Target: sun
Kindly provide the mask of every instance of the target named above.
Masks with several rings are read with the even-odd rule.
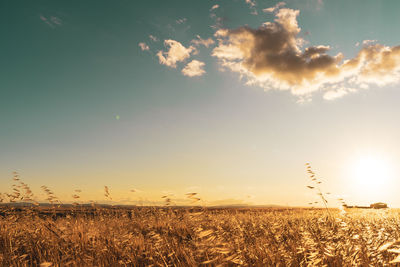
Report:
[[[389,163],[384,157],[368,155],[369,156],[363,156],[359,158],[355,162],[353,168],[353,173],[352,175],[355,189],[359,195],[363,195],[363,199],[367,199],[370,201],[377,201],[384,200],[386,194],[389,190],[391,186],[392,174],[392,169]]]

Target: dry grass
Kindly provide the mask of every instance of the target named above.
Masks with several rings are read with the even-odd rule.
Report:
[[[215,209],[163,208],[139,207],[130,209],[114,208],[52,209],[46,214],[43,208],[33,207],[18,211],[14,209],[2,207],[0,219],[0,266],[36,266],[41,264],[59,266],[183,266],[204,264],[215,265],[279,266],[306,266],[311,265],[346,266],[355,265],[383,266],[395,259],[399,253],[400,223],[399,210],[373,210],[353,211],[344,216],[340,215],[339,211],[331,210],[331,216],[327,216],[325,210],[307,209]]]
[[[42,187],[51,206],[42,206],[37,203],[29,186],[21,181],[18,174],[14,172],[12,193],[0,194],[0,203],[8,199],[9,204],[0,206],[0,266],[196,266],[200,265],[217,266],[235,265],[256,266],[386,266],[400,263],[400,211],[391,209],[379,210],[360,210],[354,209],[348,212],[328,208],[326,196],[319,188],[320,182],[308,162],[306,168],[312,185],[306,186],[318,195],[326,209],[272,209],[250,208],[246,209],[232,208],[176,208],[168,195],[163,196],[165,207],[133,207],[129,208],[79,204],[81,190],[75,189],[72,197],[77,201],[69,206],[64,205],[46,185]],[[187,193],[187,197],[194,206],[201,200],[196,193]],[[108,201],[112,199],[110,189],[105,185],[103,194]],[[29,202],[29,206],[17,206],[14,202]]]

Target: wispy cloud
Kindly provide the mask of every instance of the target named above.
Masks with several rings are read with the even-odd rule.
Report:
[[[284,2],[278,2],[275,6],[268,8],[263,9],[263,12],[269,12],[271,13],[275,11],[280,9],[282,7],[286,5],[286,3]]]
[[[53,16],[51,16],[50,19],[52,23],[58,25],[62,25],[62,20],[60,18]]]
[[[255,0],[245,0],[246,3],[249,4],[250,7],[255,7],[256,5],[256,4]]]
[[[178,24],[182,24],[186,23],[187,19],[188,18],[184,18],[176,20],[177,25]]]
[[[217,4],[215,5],[213,5],[210,10],[211,11],[212,11],[219,8],[219,5]]]
[[[210,16],[213,20],[214,18],[215,24],[210,26],[212,29],[216,30],[222,28],[224,19],[221,17],[217,17],[217,15],[215,13],[211,13]]]
[[[203,68],[205,64],[206,63],[197,60],[193,60],[185,66],[182,70],[182,74],[186,76],[193,77],[198,76],[202,76],[205,72]]]
[[[348,94],[348,91],[346,89],[342,88],[335,90],[330,90],[324,93],[323,98],[326,100],[333,100],[337,98],[340,98]]]
[[[364,46],[373,44],[377,42],[377,40],[364,40],[362,43]]]
[[[258,13],[256,9],[256,0],[245,0],[245,1],[249,6],[252,12],[251,13],[251,14],[256,15],[258,15]]]
[[[39,15],[40,20],[47,24],[49,27],[54,28],[62,25],[62,21],[59,17],[53,16],[49,16],[47,17],[41,14],[42,15]]]
[[[191,43],[192,43],[196,46],[198,46],[202,45],[208,48],[211,45],[215,43],[213,39],[209,38],[207,39],[203,39],[198,35],[197,34],[197,39],[192,40]]]
[[[157,42],[160,40],[158,38],[150,34],[149,36],[150,40],[152,40],[153,42]]]
[[[143,51],[148,51],[150,49],[148,45],[146,43],[142,42],[141,41],[138,45],[141,49]]]
[[[362,88],[371,83],[381,86],[399,81],[400,73],[400,47],[389,47],[367,41],[356,57],[352,59],[343,61],[343,55],[339,53],[333,56],[329,55],[330,46],[320,45],[303,48],[305,41],[299,35],[301,30],[296,19],[300,11],[287,8],[281,8],[276,13],[276,18],[274,22],[267,22],[257,29],[253,29],[247,26],[238,28],[233,30],[223,29],[218,30],[215,35],[218,40],[218,46],[212,50],[212,55],[218,59],[222,67],[238,73],[247,80],[246,83],[250,85],[257,85],[267,89],[290,90],[293,94],[303,96],[318,90],[328,91],[324,97],[326,99],[334,99],[345,95],[356,87]],[[342,85],[340,89],[331,90],[332,86]]]
[[[176,68],[176,63],[179,62],[183,61],[189,58],[191,53],[195,52],[196,51],[195,47],[191,46],[187,48],[183,46],[180,42],[173,40],[165,40],[164,43],[165,46],[168,47],[168,51],[164,52],[165,51],[158,51],[157,55],[159,59],[159,63],[165,65],[169,67]]]

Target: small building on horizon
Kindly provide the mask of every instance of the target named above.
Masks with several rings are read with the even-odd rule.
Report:
[[[350,208],[367,209],[379,209],[388,208],[388,205],[385,203],[381,202],[377,202],[377,203],[370,204],[370,206],[351,206],[346,204],[342,206],[345,208]]]
[[[378,203],[374,203],[370,205],[370,208],[377,209],[388,208],[387,204],[382,202],[376,202]]]

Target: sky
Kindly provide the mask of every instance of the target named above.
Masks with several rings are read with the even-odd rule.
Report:
[[[341,197],[349,204],[364,205],[377,201],[383,201],[394,207],[400,207],[400,201],[394,188],[399,187],[400,133],[399,123],[400,33],[399,0],[292,0],[283,2],[266,0],[140,1],[53,1],[4,1],[0,3],[0,33],[2,37],[0,48],[0,193],[11,192],[12,172],[17,171],[24,182],[30,185],[38,201],[46,197],[40,186],[46,185],[64,202],[71,202],[76,191],[81,189],[79,201],[110,201],[104,197],[104,185],[109,187],[113,203],[134,204],[159,204],[168,196],[177,205],[191,203],[185,193],[196,192],[204,205],[236,204],[305,206],[319,199],[305,170],[308,161],[321,182],[320,186],[333,207]]]

